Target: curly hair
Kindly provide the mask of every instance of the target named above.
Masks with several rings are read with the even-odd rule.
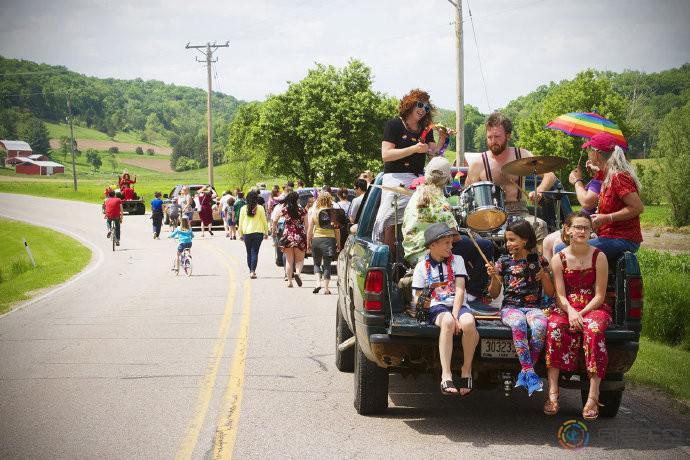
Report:
[[[413,89],[400,100],[398,111],[399,116],[404,119],[414,110],[418,101],[424,102],[429,104],[432,109],[428,112],[427,112],[420,122],[420,130],[426,127],[432,123],[433,116],[436,112],[436,107],[431,103],[429,94],[427,92],[417,88],[418,89]]]
[[[502,126],[506,134],[511,134],[513,129],[512,121],[510,119],[500,112],[496,111],[491,114],[487,119],[484,126],[488,129],[493,127]]]
[[[322,209],[332,208],[333,204],[332,196],[330,193],[326,191],[321,191],[323,192],[320,192],[316,201],[316,207]]]

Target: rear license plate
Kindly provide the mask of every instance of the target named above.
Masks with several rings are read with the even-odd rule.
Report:
[[[481,342],[481,358],[517,358],[513,342],[512,340],[494,339],[483,339]]]

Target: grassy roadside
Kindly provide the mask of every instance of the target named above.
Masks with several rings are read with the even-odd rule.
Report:
[[[632,369],[626,374],[626,378],[636,383],[647,385],[660,389],[681,400],[690,407],[690,359],[690,351],[686,351],[677,347],[673,347],[642,337],[640,341],[640,349]]]
[[[14,302],[29,299],[32,291],[64,282],[83,269],[88,263],[91,257],[91,251],[75,240],[58,232],[16,221],[0,218],[0,258],[3,262],[0,266],[0,314],[7,312]],[[23,245],[22,238],[26,239],[37,264],[36,268],[33,267]]]

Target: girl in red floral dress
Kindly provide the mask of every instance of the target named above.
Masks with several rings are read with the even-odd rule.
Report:
[[[608,273],[608,263],[604,253],[589,244],[588,240],[592,229],[592,220],[586,213],[580,212],[568,216],[565,223],[568,229],[565,237],[568,247],[554,256],[551,262],[556,290],[557,304],[549,316],[548,321],[546,353],[546,363],[548,370],[549,396],[544,406],[544,414],[555,415],[559,409],[559,374],[561,370],[575,372],[578,368],[578,359],[580,347],[584,350],[586,369],[590,382],[589,395],[582,414],[585,420],[595,420],[599,414],[599,390],[601,379],[605,376],[608,358],[604,333],[611,321],[611,307],[604,302],[605,298]]]

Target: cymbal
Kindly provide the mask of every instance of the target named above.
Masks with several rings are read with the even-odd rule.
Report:
[[[534,173],[541,174],[554,171],[565,165],[567,163],[567,159],[559,156],[537,156],[533,157],[528,157],[515,160],[504,165],[501,170],[503,174],[509,174],[519,176],[525,176]]]
[[[375,187],[391,192],[408,196],[412,196],[414,192],[411,190],[401,187],[386,186],[380,185],[372,185]]]

